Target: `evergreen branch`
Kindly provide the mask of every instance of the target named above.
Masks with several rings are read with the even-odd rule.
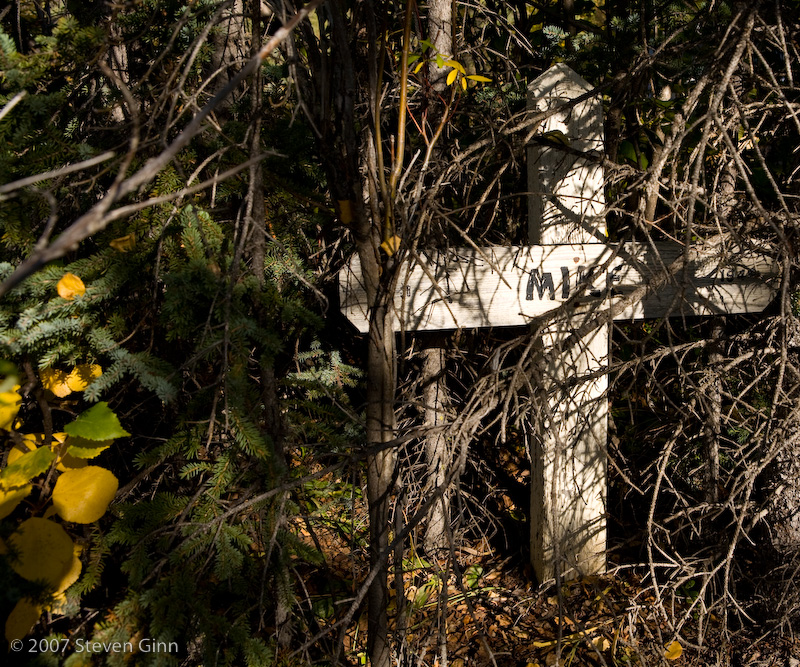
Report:
[[[203,107],[171,144],[158,155],[150,159],[134,174],[112,186],[101,200],[74,222],[49,246],[38,249],[19,265],[15,271],[0,286],[0,298],[45,264],[61,257],[77,248],[80,242],[105,228],[112,219],[111,207],[127,195],[152,181],[203,128],[207,118],[220,103],[262,64],[269,54],[286,39],[296,26],[321,4],[323,0],[312,0],[274,34],[270,40],[264,45],[212,100]],[[130,153],[122,163],[128,163],[131,157]]]

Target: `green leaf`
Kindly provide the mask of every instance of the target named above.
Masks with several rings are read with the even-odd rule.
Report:
[[[5,490],[10,490],[25,485],[33,478],[47,471],[56,454],[48,448],[43,447],[26,453],[6,468],[0,474],[0,486]]]
[[[103,451],[109,448],[113,443],[113,439],[103,440],[90,440],[76,436],[70,436],[65,443],[66,446],[65,453],[79,459],[90,459],[96,457]]]
[[[482,566],[478,565],[470,565],[464,572],[464,583],[467,588],[471,589],[475,589],[484,571]]]
[[[64,431],[71,436],[97,441],[108,440],[131,435],[123,429],[115,413],[111,410],[106,402],[100,402],[80,415],[75,420],[64,427]]]
[[[621,142],[618,148],[618,156],[634,164],[638,164],[638,160],[637,158],[636,151],[633,145],[630,141],[625,140]]]
[[[568,147],[570,146],[570,140],[562,131],[558,130],[551,130],[553,131],[546,132],[541,135],[541,138],[551,143],[556,144],[562,145]]]

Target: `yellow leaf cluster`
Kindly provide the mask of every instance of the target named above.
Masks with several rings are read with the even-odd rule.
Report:
[[[102,374],[102,367],[97,364],[78,364],[68,374],[66,371],[50,368],[40,370],[40,379],[44,388],[50,390],[56,397],[63,398],[74,392],[83,391],[91,382]]]
[[[77,275],[70,273],[65,273],[63,277],[57,283],[56,288],[59,296],[67,300],[72,300],[77,296],[81,296],[86,293],[86,288],[82,280]]]

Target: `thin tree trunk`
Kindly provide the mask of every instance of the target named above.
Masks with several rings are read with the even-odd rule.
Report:
[[[387,612],[389,600],[388,594],[389,518],[390,497],[394,483],[396,457],[393,444],[388,444],[395,438],[395,416],[394,409],[395,387],[395,360],[394,335],[385,303],[380,303],[375,306],[370,324],[367,379],[368,387],[366,428],[368,444],[371,450],[367,458],[367,491],[370,521],[370,561],[371,569],[377,568],[378,572],[370,586],[368,594],[368,650],[371,667],[391,667],[391,653]]]
[[[439,55],[453,57],[453,5],[452,0],[430,0],[428,4],[428,29],[430,40]],[[451,68],[447,67],[438,68],[434,60],[429,65],[429,76],[432,89],[440,94],[446,89],[446,78]]]
[[[265,234],[265,220],[266,214],[264,196],[263,167],[260,161],[250,166],[250,185],[248,193],[247,214],[251,231],[249,249],[253,272],[259,281],[263,283],[266,239]],[[261,152],[262,105],[263,101],[261,68],[257,68],[253,75],[251,86],[251,106],[252,136],[250,148],[250,157],[255,159]],[[251,0],[252,39],[251,44],[251,55],[255,55],[260,49],[262,44],[261,31],[261,0]]]

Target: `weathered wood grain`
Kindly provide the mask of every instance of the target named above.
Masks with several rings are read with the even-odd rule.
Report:
[[[538,388],[539,424],[530,445],[532,476],[530,512],[531,562],[540,582],[559,575],[574,576],[604,572],[606,564],[606,464],[608,374],[602,371],[608,366],[610,323],[603,322],[576,340],[570,335],[584,320],[568,300],[588,297],[601,305],[612,279],[603,271],[602,257],[582,258],[573,254],[559,259],[558,270],[546,246],[536,266],[528,267],[525,302],[556,300],[556,294],[568,304],[541,334],[540,380]],[[604,180],[602,167],[572,153],[533,142],[528,148],[529,208],[529,243],[567,249],[578,243],[591,256],[606,242]],[[538,127],[539,136],[558,136],[572,148],[586,153],[603,150],[603,106],[596,96],[573,102],[591,92],[591,85],[564,64],[556,64],[531,83],[528,89],[529,111],[554,111]]]
[[[536,318],[556,310],[589,306],[603,308],[661,275],[685,251],[689,260],[684,271],[617,315],[615,320],[761,312],[774,297],[780,274],[777,263],[766,254],[718,239],[717,244],[690,248],[687,252],[676,244],[659,244],[653,247],[630,243],[621,245],[587,244],[515,247],[459,248],[442,251],[428,251],[403,266],[394,299],[394,329],[412,331],[528,325]],[[360,332],[368,331],[368,313],[358,257],[354,257],[340,276],[341,310]]]

